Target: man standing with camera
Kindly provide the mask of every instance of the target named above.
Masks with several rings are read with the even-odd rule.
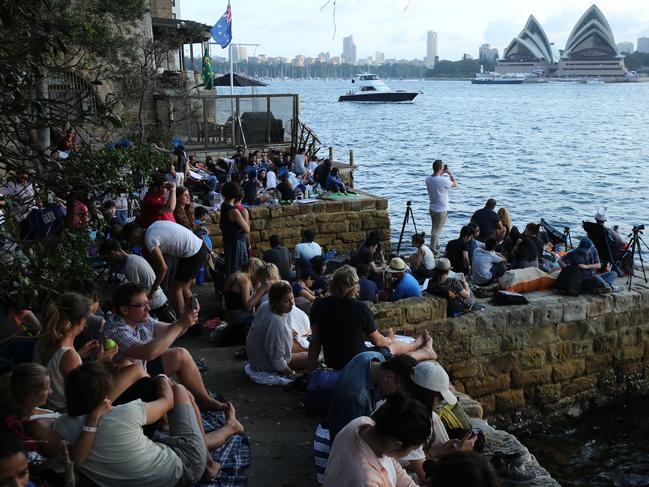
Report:
[[[431,240],[430,247],[434,254],[438,255],[440,246],[439,239],[441,235],[448,216],[448,190],[457,186],[457,182],[451,171],[448,168],[441,160],[435,160],[433,164],[433,174],[426,178],[426,183],[429,199],[429,210],[431,217],[432,224],[431,229]]]

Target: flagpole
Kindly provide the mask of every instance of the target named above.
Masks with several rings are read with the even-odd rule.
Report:
[[[232,49],[232,45],[230,42],[229,49],[229,54],[230,74],[230,94],[233,95],[233,68]]]

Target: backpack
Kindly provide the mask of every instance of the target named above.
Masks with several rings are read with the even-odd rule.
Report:
[[[573,296],[579,295],[582,289],[584,277],[582,269],[575,265],[571,265],[562,269],[554,284],[554,289],[561,293]]]

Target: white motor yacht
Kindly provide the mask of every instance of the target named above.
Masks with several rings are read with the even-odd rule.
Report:
[[[420,92],[409,92],[401,90],[394,90],[387,86],[376,74],[365,73],[358,75],[358,79],[352,79],[352,83],[356,86],[346,94],[339,97],[339,102],[347,101],[362,102],[392,102],[408,102],[413,100]]]

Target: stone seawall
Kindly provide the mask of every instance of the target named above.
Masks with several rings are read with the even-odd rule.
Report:
[[[348,255],[357,249],[359,244],[363,242],[370,231],[377,230],[383,242],[390,242],[390,223],[387,209],[388,203],[386,199],[373,196],[359,191],[359,198],[335,201],[319,201],[314,203],[285,205],[269,208],[263,206],[249,207],[251,232],[250,236],[252,247],[261,251],[269,249],[268,238],[275,233],[282,238],[286,246],[292,250],[301,240],[301,234],[304,229],[312,229],[317,233],[316,240],[325,250],[335,249],[340,255]],[[210,233],[215,249],[219,251],[222,247],[222,239],[218,224],[214,223],[209,226]]]
[[[529,305],[498,307],[489,305],[483,312],[446,319],[446,304],[444,300],[432,297],[414,298],[392,303],[380,303],[371,307],[380,328],[392,327],[405,334],[412,335],[427,329],[431,333],[440,362],[447,368],[455,386],[482,404],[485,415],[500,428],[580,411],[593,402],[602,403],[625,394],[649,392],[649,287],[637,284],[631,292],[625,291],[611,295],[568,297],[549,292],[528,294]]]

